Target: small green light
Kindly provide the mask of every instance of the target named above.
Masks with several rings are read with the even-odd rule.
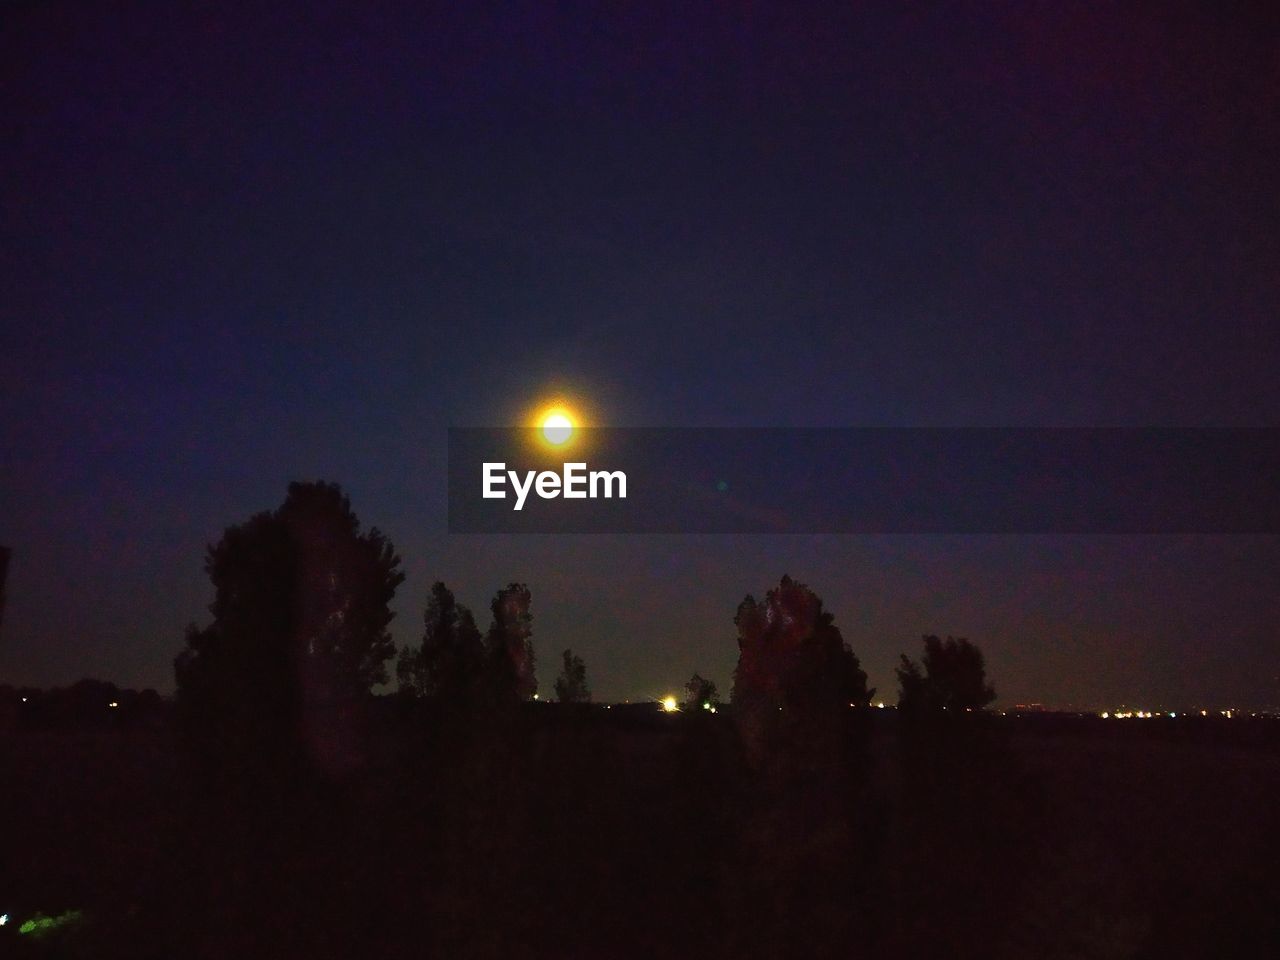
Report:
[[[35,916],[23,922],[18,929],[19,934],[32,936],[37,939],[44,937],[62,927],[78,923],[82,918],[82,911],[76,910],[70,910],[54,917],[50,917],[38,912]]]

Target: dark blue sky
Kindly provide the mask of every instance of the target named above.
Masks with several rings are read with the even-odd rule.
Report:
[[[1280,418],[1280,53],[1277,14],[1148,5],[985,4],[932,11],[758,5],[557,5],[413,5],[393,15],[339,4],[161,4],[122,10],[55,3],[6,5],[3,16],[3,295],[0,312],[0,540],[15,549],[0,654],[0,683],[65,683],[87,674],[167,689],[185,623],[204,619],[203,547],[228,524],[281,502],[288,479],[322,477],[343,483],[363,521],[385,529],[407,561],[396,636],[415,639],[428,582],[443,577],[478,611],[511,578],[531,584],[544,688],[564,645],[583,653],[598,697],[657,696],[699,669],[729,689],[736,602],[788,572],[820,591],[881,692],[891,693],[893,662],[926,631],[967,635],[983,646],[1003,701],[1280,703],[1280,544],[1268,537],[449,537],[444,531],[446,426],[502,424],[557,387],[579,391],[608,423],[624,425],[1276,425]]]

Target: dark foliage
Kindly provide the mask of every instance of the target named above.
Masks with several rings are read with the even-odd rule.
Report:
[[[318,777],[254,819],[214,819],[207,809],[230,801],[225,788],[192,820],[166,731],[145,729],[26,731],[0,738],[8,870],[0,872],[0,900],[15,919],[0,931],[0,955],[93,958],[271,956],[282,960],[373,956],[542,957],[622,956],[1078,958],[1248,956],[1275,938],[1280,889],[1272,869],[1280,842],[1274,721],[1194,719],[1126,724],[1088,718],[977,713],[904,728],[896,711],[869,710],[873,764],[865,774],[766,780],[746,762],[728,711],[664,714],[653,705],[572,708],[528,702],[506,716],[500,730],[449,727],[437,702],[389,695],[371,700],[368,737],[377,750],[347,790]],[[80,910],[83,920],[38,943],[16,933],[21,919]]]
[[[263,906],[300,899],[339,918],[362,902],[359,896],[337,894],[350,880],[342,852],[355,825],[343,814],[354,780],[370,761],[364,725],[371,687],[386,680],[385,661],[392,656],[390,601],[403,578],[394,549],[376,528],[365,533],[337,485],[294,483],[282,507],[227,529],[221,541],[209,549],[206,565],[215,593],[208,626],[189,628],[186,647],[176,661],[176,711],[186,782],[180,821],[175,824],[171,883],[188,885],[193,895],[173,904],[162,897],[149,921],[174,928],[173,953],[199,945],[203,956],[297,952],[323,956],[342,945],[316,926],[293,932],[278,927]]]
[[[393,547],[375,527],[365,534],[338,485],[322,483],[291,483],[283,506],[227,529],[219,543],[209,548],[205,566],[215,589],[210,625],[188,629],[186,647],[175,662],[178,716],[188,745],[210,774],[235,776],[251,767],[288,771],[307,754],[335,773],[359,761],[355,729],[361,702],[374,684],[386,681],[385,662],[395,651],[387,628],[393,616],[389,604],[403,578]]]
[[[371,956],[534,957],[1025,957],[1230,957],[1273,937],[1280,890],[1271,867],[1280,839],[1274,738],[1167,756],[1112,732],[1149,729],[1080,719],[1071,731],[968,708],[990,692],[969,645],[941,643],[917,670],[921,684],[968,693],[939,710],[871,710],[862,672],[817,596],[792,580],[739,608],[740,660],[732,703],[723,711],[577,703],[586,681],[582,660],[565,650],[557,705],[522,701],[517,680],[532,675],[528,589],[515,584],[498,593],[487,643],[442,583],[432,589],[421,646],[401,658],[402,695],[374,696],[360,688],[372,671],[351,668],[346,680],[313,684],[296,659],[320,649],[321,676],[364,660],[339,654],[341,636],[299,652],[297,632],[334,630],[322,576],[297,556],[323,542],[295,537],[279,511],[230,529],[209,560],[216,588],[213,624],[196,634],[185,656],[177,739],[158,724],[102,724],[103,715],[145,714],[154,697],[87,680],[65,691],[0,691],[21,722],[0,744],[16,870],[0,871],[0,906],[52,924],[41,938],[0,927],[0,951],[29,956],[137,958],[259,956],[316,960]],[[314,731],[346,730],[357,764],[333,765],[331,752],[312,748]],[[686,688],[693,703],[715,702],[713,685],[696,674]],[[969,678],[958,682],[945,652],[955,651]],[[504,677],[501,702],[487,698]]]
[[[947,638],[943,640],[936,636],[923,636],[924,650],[922,665],[903,655],[897,673],[900,685],[899,708],[909,714],[942,710],[963,711],[980,711],[996,699],[995,690],[986,682],[984,658],[979,648],[966,639]]]
[[[561,672],[554,685],[556,699],[562,703],[588,703],[592,697],[586,681],[586,668],[582,659],[567,649],[562,654],[563,663]]]
[[[486,668],[485,646],[470,610],[456,602],[454,596],[442,582],[435,582],[424,615],[424,632],[421,646],[403,649],[397,664],[397,678],[402,692],[455,705],[473,702],[479,695]]]
[[[684,704],[686,709],[703,709],[719,705],[718,691],[715,683],[696,673],[685,684],[684,689],[686,694]]]
[[[867,688],[866,675],[817,594],[785,575],[777,588],[769,591],[761,603],[748,595],[739,606],[735,619],[740,654],[733,681],[732,706],[748,752],[758,761],[826,765],[844,756],[847,711],[868,704],[874,691]]]
[[[492,621],[485,639],[492,696],[497,704],[519,703],[530,699],[537,691],[532,633],[531,595],[527,585],[513,582],[497,592],[491,603]]]
[[[54,731],[121,730],[166,727],[169,721],[168,705],[155,690],[147,689],[141,691],[122,689],[109,682],[85,678],[68,687],[46,690],[20,689],[0,685],[0,730]]]

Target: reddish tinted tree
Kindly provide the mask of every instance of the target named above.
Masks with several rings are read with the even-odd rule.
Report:
[[[532,632],[531,593],[525,584],[512,582],[496,594],[491,603],[492,621],[486,637],[486,645],[494,694],[499,702],[520,702],[530,699],[537,691],[534,650],[531,639]]]
[[[784,739],[791,750],[806,745],[820,751],[832,748],[844,728],[844,718],[851,706],[865,706],[874,692],[866,687],[866,675],[817,594],[785,575],[777,588],[769,591],[762,602],[749,595],[740,605],[735,618],[740,652],[731,700],[748,748],[756,752],[782,746],[775,740]]]

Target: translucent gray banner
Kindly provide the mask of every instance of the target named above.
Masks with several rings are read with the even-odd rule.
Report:
[[[1020,429],[994,428],[721,429],[583,428],[557,446],[533,428],[454,428],[449,432],[449,531],[457,533],[1280,533],[1280,430],[1264,428],[1094,428]]]

